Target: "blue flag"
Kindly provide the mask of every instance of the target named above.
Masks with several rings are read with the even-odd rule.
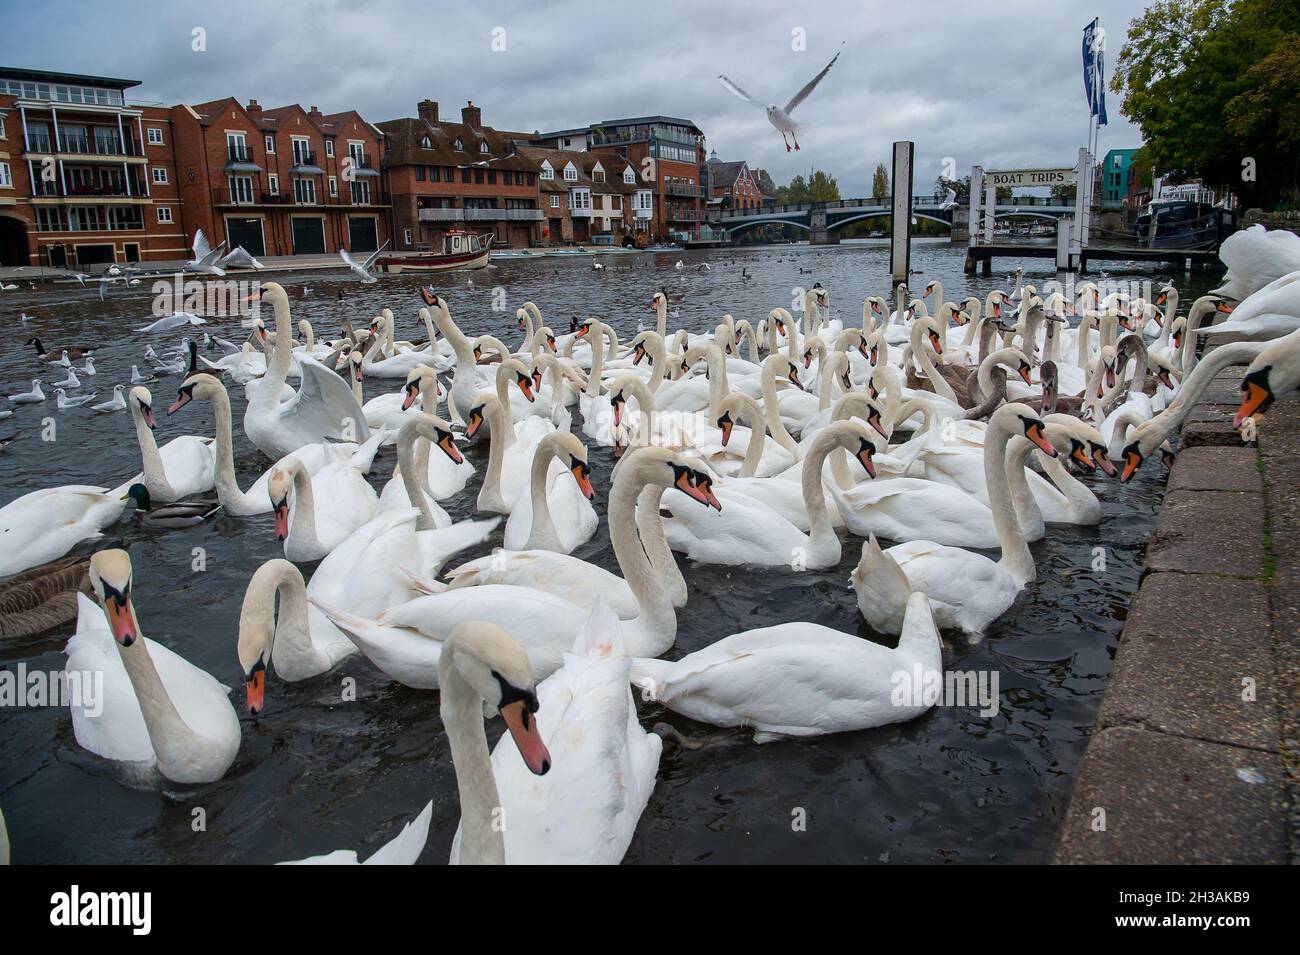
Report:
[[[1083,35],[1082,48],[1085,92],[1091,115],[1097,117],[1099,126],[1107,125],[1105,100],[1104,63],[1104,32],[1098,28],[1098,20],[1094,19],[1084,30]]]

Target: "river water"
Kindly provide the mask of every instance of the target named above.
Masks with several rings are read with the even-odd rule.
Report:
[[[716,731],[639,701],[644,726],[665,719],[687,736],[711,740],[699,750],[666,746],[656,788],[627,855],[628,862],[1041,862],[1048,861],[1109,672],[1165,479],[1160,466],[1147,465],[1130,484],[1089,476],[1105,510],[1098,528],[1050,526],[1046,539],[1032,545],[1040,576],[980,643],[946,640],[944,668],[998,673],[998,714],[981,717],[977,706],[939,707],[906,724],[809,740],[756,745],[744,731]],[[223,517],[196,528],[158,532],[119,523],[105,538],[130,544],[142,630],[231,686],[245,735],[240,754],[224,780],[202,787],[127,788],[103,762],[77,747],[66,709],[0,707],[0,806],[7,819],[16,863],[264,863],[350,847],[367,856],[432,799],[435,814],[423,862],[444,863],[459,816],[455,780],[434,693],[404,689],[356,654],[330,674],[295,685],[272,679],[265,713],[245,715],[235,641],[243,590],[257,565],[281,554],[269,515],[248,519]],[[595,314],[613,323],[623,341],[652,318],[650,296],[660,285],[689,294],[670,325],[710,331],[724,310],[755,323],[774,305],[790,307],[794,289],[819,281],[830,290],[833,314],[852,322],[865,294],[889,294],[888,249],[846,244],[603,256],[606,269],[593,272],[589,257],[499,260],[487,271],[447,275],[435,282],[463,330],[518,342],[513,308],[531,298],[558,334],[575,314]],[[171,347],[182,332],[141,335],[132,330],[153,320],[148,281],[133,289],[114,288],[102,303],[94,290],[62,285],[3,292],[0,382],[4,395],[27,390],[32,377],[44,378],[49,402],[17,407],[0,432],[20,436],[0,457],[0,504],[36,488],[69,483],[116,486],[140,467],[129,415],[55,410],[50,371],[23,342],[34,333],[48,345],[96,345],[97,377],[82,387],[106,395],[140,363],[146,342]],[[851,539],[839,567],[824,572],[688,566],[689,603],[680,611],[675,657],[734,632],[794,620],[813,621],[893,645],[863,624],[847,582],[862,542]],[[270,275],[289,289],[294,314],[332,336],[345,315],[360,325],[386,304],[398,315],[398,338],[422,339],[416,277],[386,277],[369,286],[335,273]],[[918,244],[913,252],[914,290],[937,277],[951,300],[1008,285],[1006,272],[1023,263],[1030,280],[1047,281],[1048,260],[1005,261],[992,278],[963,276],[961,248]],[[0,667],[47,671],[61,668],[69,627],[0,645]],[[575,554],[617,571],[603,518],[612,452],[590,449],[601,530]],[[159,416],[158,442],[186,433],[212,434],[210,405],[196,402],[175,417]],[[236,465],[244,487],[268,464],[242,437],[243,390],[235,387]],[[476,442],[466,452],[480,470],[462,495],[443,506],[458,520],[471,514],[487,446]],[[173,399],[178,376],[151,384],[159,409]],[[396,458],[390,449],[379,456],[371,480],[379,487]],[[1209,279],[1174,276],[1187,302]],[[57,441],[41,441],[41,418],[57,421]],[[234,340],[237,322],[216,320],[210,330]],[[356,680],[357,702],[341,702],[344,677]],[[1164,280],[1135,266],[1115,278]],[[190,569],[194,547],[207,551],[206,571]],[[366,398],[399,383],[371,379]]]

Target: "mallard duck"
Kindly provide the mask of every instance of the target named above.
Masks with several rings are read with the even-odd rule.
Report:
[[[149,493],[143,483],[132,484],[121,500],[134,500],[135,508],[134,519],[143,526],[153,528],[184,528],[200,524],[220,510],[220,502],[214,499],[202,499],[184,500],[153,507]]]
[[[77,592],[91,593],[88,576],[89,558],[77,557],[58,561],[28,570],[0,583],[0,639],[27,636],[43,632],[75,618],[78,606]]]

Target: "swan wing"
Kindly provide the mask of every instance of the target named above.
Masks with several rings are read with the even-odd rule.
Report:
[[[370,437],[370,431],[361,408],[348,385],[341,377],[310,357],[303,356],[299,359],[302,370],[302,384],[292,398],[277,407],[274,413],[277,419],[276,429],[287,438],[292,437],[301,444],[317,442],[326,437],[363,441]],[[351,433],[344,433],[345,422],[352,422]]]

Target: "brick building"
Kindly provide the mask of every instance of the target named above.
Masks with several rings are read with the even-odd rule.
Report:
[[[634,227],[633,204],[638,187],[634,167],[614,151],[578,151],[519,145],[519,153],[538,165],[542,214],[545,224],[543,242],[549,245],[590,242],[597,236],[617,246]]]
[[[177,177],[173,157],[169,110],[127,103],[124,92],[139,85],[139,81],[66,73],[0,67],[0,264],[81,268],[101,264],[178,258],[187,245],[177,192]]]
[[[379,130],[353,111],[324,115],[315,105],[305,110],[297,104],[266,110],[254,99],[245,105],[230,97],[194,105],[179,105],[172,110],[174,146],[189,235],[202,228],[214,246],[223,239],[257,256],[373,250],[388,239],[388,199],[383,190],[381,168],[385,140]]]
[[[482,124],[481,109],[471,102],[461,110],[461,122],[442,120],[437,101],[425,100],[418,103],[416,118],[397,119],[377,124],[388,140],[384,171],[392,199],[395,248],[401,250],[430,248],[439,251],[444,234],[453,227],[495,234],[494,246],[528,247],[542,242],[543,210],[539,208],[539,165],[519,153],[515,143],[528,140],[530,134],[497,130]]]

